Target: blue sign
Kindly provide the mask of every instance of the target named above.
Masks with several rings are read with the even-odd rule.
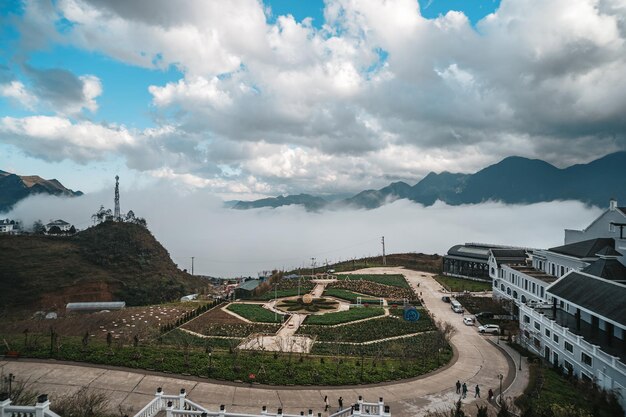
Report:
[[[414,306],[406,306],[404,309],[403,317],[405,321],[414,322],[418,321],[420,317],[420,314]]]

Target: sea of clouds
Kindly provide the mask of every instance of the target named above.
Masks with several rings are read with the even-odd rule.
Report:
[[[243,211],[226,208],[218,198],[201,191],[179,193],[157,186],[147,188],[122,192],[122,213],[131,209],[139,216],[146,218],[150,230],[166,248],[180,268],[190,268],[191,256],[195,257],[195,273],[216,276],[255,276],[260,271],[276,268],[310,267],[313,257],[317,265],[357,257],[378,255],[382,253],[380,238],[385,235],[386,253],[415,252],[444,254],[452,245],[467,242],[478,242],[542,248],[563,244],[563,228],[584,229],[602,210],[574,201],[551,202],[526,205],[507,205],[496,201],[475,205],[450,206],[439,202],[429,208],[406,200],[399,200],[373,210],[349,209],[309,212],[298,206]],[[37,220],[64,219],[82,230],[93,225],[91,215],[102,205],[112,209],[113,192],[109,190],[74,198],[61,198],[41,195],[30,197],[17,204],[7,217],[22,220],[27,227]]]

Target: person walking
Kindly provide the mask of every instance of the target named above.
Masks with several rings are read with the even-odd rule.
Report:
[[[329,405],[328,396],[325,396],[324,399],[325,407],[324,411],[328,411],[329,407],[330,407]]]
[[[467,384],[464,382],[462,385],[462,397],[463,399],[466,398],[467,392],[468,391]]]
[[[490,388],[488,391],[488,399],[490,402],[493,401],[494,394],[492,389]]]
[[[456,393],[459,394],[461,393],[461,384],[459,380],[457,380],[456,385]]]
[[[476,397],[480,398],[480,389],[478,383],[475,387],[475,399]]]
[[[342,410],[343,408],[343,398],[340,396],[338,400],[339,408],[339,410]]]

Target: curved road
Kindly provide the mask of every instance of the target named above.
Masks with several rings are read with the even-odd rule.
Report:
[[[499,383],[498,374],[514,374],[515,370],[501,351],[477,332],[476,328],[463,325],[461,315],[452,312],[450,305],[441,301],[442,290],[440,285],[427,273],[396,268],[370,268],[355,273],[403,273],[417,294],[421,292],[424,303],[437,320],[448,321],[458,329],[452,340],[458,352],[458,359],[450,366],[427,376],[408,381],[375,386],[332,388],[277,388],[203,382],[199,378],[169,377],[158,374],[51,362],[19,361],[0,361],[0,369],[5,375],[10,372],[17,375],[19,379],[28,379],[39,392],[50,393],[53,401],[55,394],[65,394],[74,392],[85,386],[98,391],[106,392],[110,399],[110,407],[131,415],[139,410],[152,398],[157,387],[161,386],[167,394],[176,394],[181,387],[187,389],[189,399],[215,410],[223,403],[229,411],[258,413],[264,404],[272,411],[281,406],[286,413],[297,414],[302,410],[313,409],[316,414],[324,409],[323,399],[327,394],[333,411],[337,405],[337,399],[342,396],[345,404],[351,404],[361,394],[365,401],[374,402],[382,395],[386,404],[390,404],[393,417],[411,417],[423,415],[426,411],[448,408],[458,399],[454,385],[457,380],[468,383],[468,398],[462,402],[469,403],[474,401],[474,386],[479,384],[484,399],[489,388],[496,390]]]

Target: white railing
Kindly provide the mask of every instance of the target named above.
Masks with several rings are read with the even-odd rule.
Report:
[[[48,400],[47,395],[40,395],[37,400],[37,403],[33,406],[25,406],[11,405],[11,400],[9,399],[7,394],[0,394],[0,417],[11,417],[15,416],[26,417],[61,417],[49,409],[50,403]]]
[[[133,417],[154,417],[164,410],[166,417],[296,417],[305,416],[304,411],[297,415],[284,413],[281,407],[274,413],[268,412],[265,405],[259,414],[247,414],[227,412],[225,406],[221,405],[218,411],[211,411],[187,399],[185,390],[181,389],[179,395],[165,395],[162,389],[158,388],[154,398]],[[6,394],[0,394],[0,417],[62,417],[50,410],[50,403],[46,395],[39,395],[36,406],[23,406],[11,405],[11,401]],[[368,403],[363,401],[361,396],[358,401],[350,407],[334,413],[329,417],[391,417],[389,406],[385,405],[381,396],[378,403]],[[308,410],[307,417],[314,417],[313,410]],[[322,415],[318,412],[317,416]]]

